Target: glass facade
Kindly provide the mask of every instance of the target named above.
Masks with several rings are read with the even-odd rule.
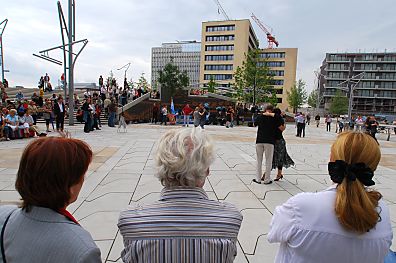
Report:
[[[205,61],[232,61],[234,58],[234,56],[232,55],[206,55],[205,57]]]
[[[351,76],[355,76],[364,72],[363,77],[355,88],[355,98],[353,104],[353,113],[365,115],[372,114],[396,114],[396,53],[354,53],[340,54],[328,53],[322,67],[322,73],[326,76],[321,79],[320,86],[325,86],[321,91],[324,98],[323,105],[327,111],[331,104],[331,97],[334,96],[338,88],[347,88],[346,80]]]
[[[234,45],[206,45],[205,47],[205,51],[227,51],[234,50]]]
[[[235,29],[235,25],[225,25],[223,26],[207,26],[206,28],[206,32],[210,32],[227,31],[234,31]]]
[[[233,70],[233,65],[205,65],[204,68],[206,70],[220,71],[221,70]]]
[[[285,52],[272,52],[270,53],[260,53],[260,58],[285,58]]]
[[[207,42],[222,41],[233,41],[235,39],[235,35],[223,35],[219,36],[206,36],[206,40]]]
[[[221,80],[232,80],[233,76],[232,74],[204,74],[204,79],[207,80],[211,80],[211,79],[220,81]]]

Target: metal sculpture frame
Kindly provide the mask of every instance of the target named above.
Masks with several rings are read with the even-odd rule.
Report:
[[[62,45],[51,48],[45,50],[39,51],[39,55],[33,54],[35,56],[58,65],[64,65],[64,71],[65,81],[63,85],[65,93],[65,98],[66,100],[68,90],[69,100],[68,99],[69,107],[69,124],[70,126],[74,125],[74,102],[73,98],[74,90],[74,67],[77,59],[85,47],[88,43],[88,39],[84,39],[76,41],[75,38],[75,0],[68,0],[68,25],[67,25],[60,1],[57,2],[58,12],[60,24],[62,41]],[[60,48],[63,52],[63,62],[57,59],[50,57],[49,52]],[[73,53],[73,45],[81,43],[83,44],[78,53]],[[65,37],[65,32],[67,37],[67,42],[66,44]]]

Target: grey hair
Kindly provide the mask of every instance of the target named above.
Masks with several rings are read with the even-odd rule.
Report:
[[[194,128],[192,130],[188,129],[174,129],[167,132],[160,138],[157,151],[155,158],[156,164],[158,168],[157,175],[163,186],[169,187],[178,186],[184,186],[195,187],[198,182],[203,182],[207,175],[207,170],[214,160],[214,151],[213,146],[209,137],[203,130]]]

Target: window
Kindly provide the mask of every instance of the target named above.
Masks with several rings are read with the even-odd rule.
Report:
[[[219,36],[206,36],[206,41],[210,42],[215,41],[233,41],[235,39],[235,35],[223,35]]]
[[[206,55],[205,57],[205,61],[228,61],[233,60],[234,56],[232,55]]]
[[[281,89],[276,89],[276,94],[283,94],[283,88],[279,88]]]
[[[207,26],[206,28],[206,32],[210,32],[227,31],[234,31],[235,29],[235,25],[225,25],[223,26]]]
[[[284,80],[271,80],[270,85],[284,85]]]
[[[349,61],[348,57],[345,55],[334,54],[330,54],[328,60],[329,61]]]
[[[234,45],[206,45],[205,47],[205,51],[223,51],[234,50]]]
[[[285,67],[285,62],[283,61],[269,61],[265,62],[259,62],[256,64],[260,67],[265,65],[272,68],[275,67]]]
[[[275,52],[271,53],[262,53],[260,54],[260,58],[285,58],[285,52]]]
[[[277,103],[282,103],[282,98],[277,98]]]
[[[332,78],[345,79],[349,76],[348,75],[346,72],[329,72],[328,74],[328,78]]]
[[[233,65],[205,65],[204,69],[207,70],[233,70]]]
[[[273,76],[284,76],[284,71],[282,70],[269,70],[269,74]]]
[[[205,80],[212,80],[210,79],[217,80],[231,80],[233,76],[232,74],[205,74],[204,77]]]

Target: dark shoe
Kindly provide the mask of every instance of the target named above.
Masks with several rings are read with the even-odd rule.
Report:
[[[283,179],[283,175],[279,176],[281,177],[275,177],[277,178],[273,180],[275,181],[280,181],[278,180]]]
[[[41,133],[40,132],[39,137],[44,137],[48,135],[45,133]]]
[[[265,173],[264,172],[261,178],[261,181],[264,181],[265,177]]]
[[[256,179],[251,180],[255,183],[260,184],[261,184],[261,182],[256,180]]]
[[[267,182],[262,183],[266,185],[272,184],[273,181],[271,180]]]

